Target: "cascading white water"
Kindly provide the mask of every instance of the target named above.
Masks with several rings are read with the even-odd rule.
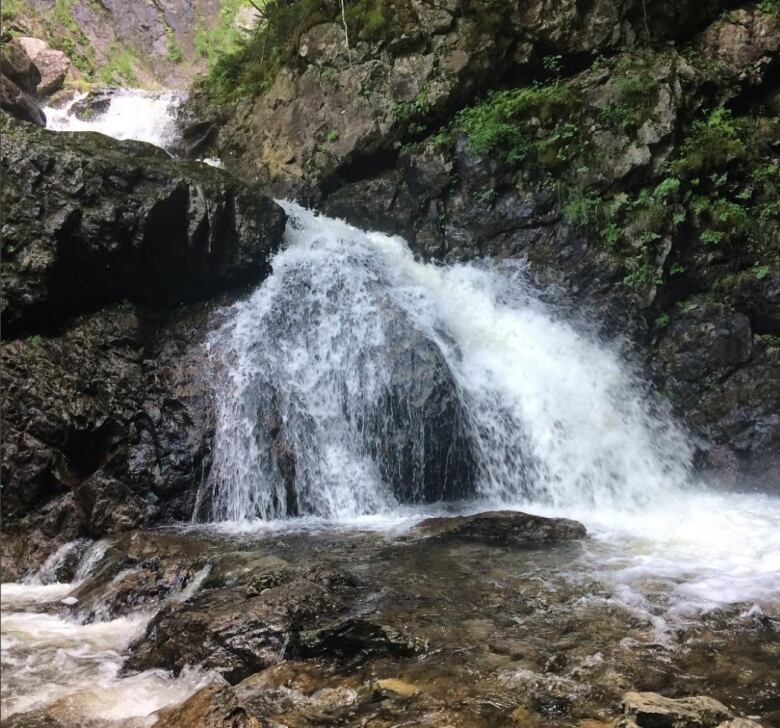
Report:
[[[283,203],[290,217],[284,250],[273,259],[273,274],[250,298],[236,305],[227,323],[209,344],[221,370],[216,382],[218,416],[212,484],[214,491],[212,517],[218,520],[283,517],[290,496],[275,449],[280,447],[272,434],[281,429],[294,463],[294,496],[302,512],[340,520],[392,508],[399,502],[383,474],[379,450],[386,433],[388,390],[397,385],[394,369],[399,327],[425,348],[433,346],[451,372],[477,466],[474,496],[494,502],[530,501],[562,507],[583,504],[606,507],[646,504],[688,484],[691,450],[683,433],[653,408],[619,356],[581,326],[562,320],[540,301],[518,265],[486,262],[445,266],[419,262],[401,238],[363,232],[342,222],[318,216],[292,203]],[[412,416],[404,424],[421,461],[426,459],[424,429]],[[401,397],[414,397],[411,381]]]
[[[147,142],[163,148],[169,147],[176,135],[175,115],[176,110],[183,100],[183,94],[176,92],[155,92],[132,89],[112,89],[107,91],[110,103],[106,110],[87,120],[78,118],[74,113],[74,105],[85,98],[88,94],[80,94],[61,108],[46,107],[47,128],[57,131],[94,131],[122,140],[130,139]]]

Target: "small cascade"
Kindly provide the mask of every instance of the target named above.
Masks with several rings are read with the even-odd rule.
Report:
[[[122,140],[135,140],[147,142],[165,149],[169,149],[176,139],[176,111],[185,98],[182,93],[173,91],[155,92],[132,89],[107,89],[89,94],[79,94],[60,108],[46,107],[47,128],[57,131],[93,131]]]
[[[211,482],[212,520],[271,519],[300,513],[338,519],[391,510],[401,504],[474,497],[501,504],[528,502],[561,507],[632,507],[656,501],[688,483],[691,451],[685,436],[648,396],[616,352],[593,336],[585,324],[563,320],[541,301],[519,265],[490,261],[444,266],[418,261],[401,238],[364,232],[339,221],[316,215],[292,203],[283,203],[290,217],[284,250],[273,259],[273,274],[252,296],[234,306],[227,322],[210,340],[210,353],[220,373],[215,379],[218,418]]]

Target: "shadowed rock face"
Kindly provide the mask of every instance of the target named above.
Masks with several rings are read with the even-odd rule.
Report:
[[[121,300],[168,306],[213,295],[232,286],[260,280],[269,272],[268,259],[279,243],[286,217],[275,203],[221,171],[202,164],[178,164],[159,149],[139,142],[119,142],[94,134],[63,135],[39,130],[11,121],[5,124],[2,156],[4,224],[4,244],[2,322],[5,337],[32,330],[52,330],[73,315]]]
[[[3,44],[2,52],[0,56],[0,108],[7,113],[16,118],[43,127],[46,123],[46,118],[35,96],[38,85],[41,80],[41,72],[31,60],[23,46],[16,38]]]
[[[225,291],[260,282],[269,270],[268,260],[281,241],[286,216],[274,202],[225,173],[197,163],[179,164],[149,144],[116,141],[96,134],[55,134],[7,118],[3,123],[3,210],[2,323],[4,340],[0,348],[4,382],[2,484],[4,525],[3,566],[9,579],[37,563],[59,543],[85,535],[97,537],[163,518],[190,518],[195,493],[209,468],[212,424],[207,363],[202,343]],[[171,307],[211,296],[212,304]]]

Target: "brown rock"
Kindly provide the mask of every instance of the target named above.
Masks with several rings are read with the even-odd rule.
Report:
[[[715,728],[723,722],[733,718],[731,711],[719,702],[706,696],[700,696],[676,699],[667,698],[652,692],[628,692],[623,697],[623,705],[624,717],[615,724],[620,728]]]
[[[50,48],[46,42],[34,37],[21,36],[15,39],[23,48],[29,58],[39,71],[40,79],[35,92],[39,98],[46,97],[61,89],[72,66],[70,59],[61,51]]]
[[[160,711],[159,716],[153,728],[260,728],[266,723],[249,714],[230,687],[222,685],[209,685],[199,690],[183,703],[175,707]]]

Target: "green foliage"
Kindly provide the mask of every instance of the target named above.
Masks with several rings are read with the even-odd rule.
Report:
[[[261,4],[262,20],[251,34],[244,35],[234,28],[232,22],[241,0],[226,0],[218,27],[212,31],[203,30],[196,34],[195,43],[199,52],[211,61],[209,72],[203,83],[204,91],[219,101],[262,92],[271,84],[283,65],[301,63],[298,52],[302,36],[315,25],[330,21],[342,22],[341,5],[327,0],[266,0]],[[413,11],[411,0],[353,0],[345,4],[345,17],[350,45],[362,40],[374,42],[391,38],[414,26],[416,16]]]
[[[475,196],[478,200],[484,204],[490,204],[496,199],[497,193],[495,189],[491,187],[480,190]]]
[[[245,0],[220,0],[220,10],[217,22],[208,27],[202,25],[196,28],[193,39],[196,52],[203,58],[207,59],[211,65],[223,55],[233,53],[238,50],[242,36],[240,29],[235,25],[235,17],[241,7],[245,5]]]
[[[723,108],[718,108],[694,123],[682,146],[681,154],[670,166],[670,170],[673,174],[690,179],[702,176],[720,169],[729,164],[745,159],[748,152],[744,139],[751,133],[749,119],[734,119],[729,111]]]
[[[17,20],[26,8],[26,4],[24,0],[3,0],[0,4],[0,18],[4,25]]]
[[[600,112],[600,119],[603,123],[616,126],[625,130],[637,129],[651,116],[658,97],[658,83],[642,71],[642,67],[637,65],[632,58],[617,64],[615,77],[609,82],[616,100]]]
[[[669,315],[664,312],[655,319],[654,324],[657,329],[662,329],[666,328],[669,324],[670,320]]]
[[[327,138],[327,140],[332,143],[333,143],[339,140],[340,136],[338,131],[336,130],[332,130],[328,133]]]
[[[170,26],[166,26],[165,32],[166,32],[167,51],[168,59],[174,63],[181,63],[183,59],[183,54],[176,41],[173,30]]]
[[[424,117],[428,112],[430,108],[427,89],[422,89],[417,95],[413,101],[404,101],[396,103],[393,108],[393,113],[396,119],[403,122],[407,122]]]
[[[545,70],[555,75],[560,75],[563,67],[561,55],[549,55],[544,57],[542,62]]]
[[[767,265],[760,265],[756,264],[753,268],[753,274],[756,280],[762,280],[768,276],[770,272],[770,267]]]
[[[38,346],[41,344],[42,340],[41,336],[36,334],[31,336],[27,338],[27,343],[34,346]]]
[[[544,85],[538,84],[513,90],[494,92],[483,102],[463,110],[456,116],[455,127],[465,133],[470,149],[479,154],[496,156],[510,163],[530,162],[546,173],[571,164],[579,157],[583,155],[588,142],[577,125],[568,120],[580,103],[576,93],[567,85],[557,81]]]
[[[98,75],[101,82],[108,85],[114,84],[119,85],[125,84],[131,85],[136,83],[135,66],[136,60],[130,50],[122,47],[114,46],[109,52],[108,56],[109,60],[105,66],[101,68]]]

